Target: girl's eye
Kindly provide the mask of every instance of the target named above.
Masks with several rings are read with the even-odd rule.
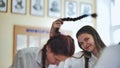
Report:
[[[85,38],[84,40],[86,43],[89,39],[90,38]],[[83,45],[83,42],[80,42],[80,45]]]
[[[61,60],[55,59],[57,63],[58,62]]]
[[[90,38],[85,38],[86,43],[89,39]]]

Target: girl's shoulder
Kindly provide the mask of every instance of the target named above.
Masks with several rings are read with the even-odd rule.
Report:
[[[83,52],[81,51],[77,52],[72,56],[77,57],[81,57],[83,54]]]
[[[83,55],[82,51],[75,53],[74,55],[66,60],[66,62],[71,62],[83,60],[82,59],[81,55],[82,56]]]

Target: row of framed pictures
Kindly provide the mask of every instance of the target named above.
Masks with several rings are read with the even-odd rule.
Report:
[[[30,0],[30,14],[33,15],[40,16],[44,16],[45,12],[45,8],[46,8],[45,4],[45,0]],[[48,10],[47,8],[48,12],[48,15],[52,17],[61,17],[61,13],[62,9],[61,10],[62,6],[61,8],[62,4],[61,6],[61,0],[48,0]],[[12,13],[25,14],[26,14],[26,12],[27,6],[26,8],[27,4],[27,0],[12,0],[11,11]],[[77,15],[77,11],[78,13],[77,9],[78,11],[77,7],[78,9],[77,2],[73,1],[65,1],[64,9],[65,11],[65,17],[76,17]],[[93,13],[92,12],[92,5],[88,3],[80,3],[80,15],[85,14]],[[0,0],[0,12],[7,12],[7,4],[8,0]]]

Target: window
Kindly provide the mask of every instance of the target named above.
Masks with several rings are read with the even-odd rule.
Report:
[[[119,14],[120,11],[119,6],[120,8],[120,3],[119,5],[120,0],[111,0],[111,40],[112,44],[116,44],[120,43],[120,35],[119,37],[120,33],[120,22],[119,18],[120,16],[120,12]]]

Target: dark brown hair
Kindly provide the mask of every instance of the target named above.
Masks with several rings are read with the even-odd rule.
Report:
[[[91,14],[84,14],[78,17],[72,18],[69,17],[65,18],[61,18],[62,21],[75,21],[80,20],[86,17],[90,16],[94,18],[98,17],[97,16],[97,14],[95,13]]]
[[[46,46],[49,46],[52,52],[57,55],[59,54],[62,55],[69,57],[70,57],[74,54],[75,48],[74,42],[73,38],[67,35],[63,35],[61,34],[57,36],[55,36],[50,38],[42,49],[42,68],[45,68],[45,65],[46,61],[45,63],[46,59],[46,53],[47,49],[46,51]]]

